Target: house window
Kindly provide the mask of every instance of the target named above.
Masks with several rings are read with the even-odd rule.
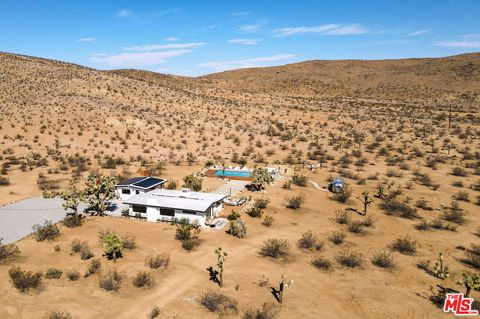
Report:
[[[135,193],[138,194],[141,192],[138,190],[136,190]]]
[[[131,191],[128,189],[122,189],[121,192],[123,194],[131,194]]]
[[[187,214],[197,215],[196,214],[196,212],[194,211],[187,210],[183,210],[182,213]]]
[[[134,213],[146,213],[146,211],[147,207],[145,206],[136,205],[132,205],[132,209]]]
[[[175,214],[174,209],[165,208],[161,208],[160,211],[160,215],[165,216],[172,216],[172,218]]]

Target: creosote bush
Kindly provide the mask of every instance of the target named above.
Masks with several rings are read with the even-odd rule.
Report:
[[[260,308],[256,308],[250,309],[244,312],[243,319],[274,319],[277,315],[279,311],[279,309],[275,304],[271,303],[264,303]]]
[[[9,274],[10,280],[13,286],[20,291],[23,292],[33,288],[37,288],[41,283],[42,279],[42,275],[40,272],[24,271],[18,266],[14,266],[9,270]]]
[[[73,269],[65,272],[65,276],[71,281],[75,281],[79,280],[80,276],[80,274],[77,270]]]
[[[157,318],[160,314],[160,309],[157,305],[153,306],[149,313],[147,315],[147,319],[153,319]]]
[[[237,312],[237,302],[230,297],[218,292],[211,291],[207,291],[200,294],[198,301],[199,303],[210,311],[219,313],[219,315],[225,315],[232,312],[235,313]]]
[[[265,227],[270,227],[274,222],[275,221],[274,217],[267,215],[263,218],[262,225],[267,226]]]
[[[122,280],[122,275],[115,269],[110,271],[106,274],[100,277],[99,282],[99,287],[103,289],[109,291],[115,291],[119,289],[120,288],[120,284]]]
[[[311,260],[311,264],[317,268],[323,270],[332,270],[333,268],[332,262],[328,259],[324,257],[320,256],[316,256]]]
[[[152,275],[148,272],[144,271],[139,271],[136,275],[133,280],[133,286],[138,288],[142,288],[143,287],[148,288],[152,286],[153,284],[153,279]]]
[[[346,249],[348,250],[343,250],[341,251],[335,256],[335,260],[341,265],[350,268],[355,268],[360,267],[363,263],[363,256],[358,252],[353,251]]]
[[[299,248],[310,249],[315,248],[316,250],[320,250],[323,248],[324,244],[323,242],[319,240],[317,235],[312,231],[308,231],[304,233],[303,233],[301,238],[299,239],[298,244]]]
[[[238,238],[245,238],[246,236],[247,229],[246,224],[243,220],[239,219],[232,221],[229,222],[229,228],[227,232],[231,235]]]
[[[290,242],[286,239],[278,238],[270,238],[263,242],[263,244],[260,250],[260,254],[263,256],[270,257],[274,258],[285,257],[288,255],[290,246]]]
[[[72,315],[68,312],[64,311],[60,311],[54,310],[56,311],[50,311],[46,313],[45,314],[42,318],[43,319],[73,319]]]
[[[305,196],[302,194],[293,196],[287,198],[287,202],[286,207],[292,209],[297,209],[301,208],[305,201]]]
[[[46,220],[43,225],[37,224],[33,226],[34,234],[36,241],[52,240],[58,237],[60,234],[58,227],[51,222]]]
[[[3,238],[0,238],[0,263],[8,260],[12,259],[20,254],[20,251],[18,247],[14,244],[2,244],[2,242]]]
[[[55,268],[50,268],[46,271],[45,278],[48,279],[59,279],[63,273],[63,271]]]
[[[158,269],[162,268],[164,269],[168,268],[170,262],[170,258],[168,254],[165,253],[160,255],[150,256],[145,259],[145,265],[153,269]]]
[[[330,235],[328,239],[333,243],[336,245],[339,245],[343,243],[345,239],[346,235],[345,231],[341,230],[336,230],[338,231],[333,231],[331,235]]]
[[[413,240],[407,235],[408,236],[406,236],[402,238],[397,238],[391,245],[392,249],[406,255],[415,255],[416,253],[416,247],[417,243]]]
[[[351,219],[350,214],[346,211],[338,210],[335,212],[335,216],[334,220],[339,224],[349,224]]]
[[[101,266],[101,262],[100,259],[94,259],[90,261],[88,268],[84,276],[87,277],[96,273],[100,270]]]
[[[410,206],[406,203],[405,202],[401,202],[395,199],[389,199],[382,201],[380,204],[380,208],[385,211],[386,214],[389,215],[397,216],[408,219],[412,219],[417,218],[419,217],[416,209]]]
[[[262,209],[258,207],[254,206],[246,210],[246,213],[251,217],[258,218],[262,217],[263,213]]]
[[[341,203],[347,203],[349,200],[352,194],[352,190],[350,186],[346,185],[341,192],[337,193],[334,194],[333,198],[337,201]]]
[[[395,266],[393,256],[390,252],[386,251],[382,251],[372,256],[371,261],[373,265],[383,268],[387,269],[391,269],[395,268]]]

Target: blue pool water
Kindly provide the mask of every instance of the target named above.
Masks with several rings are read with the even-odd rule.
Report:
[[[218,170],[213,173],[213,174],[217,176],[234,177],[244,177],[248,178],[252,176],[251,175],[250,171],[246,171],[230,170]]]

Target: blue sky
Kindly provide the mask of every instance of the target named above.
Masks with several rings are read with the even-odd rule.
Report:
[[[67,61],[100,69],[134,68],[181,75],[197,75],[244,67],[278,65],[313,59],[376,59],[418,57],[434,57],[480,51],[480,1],[474,0],[401,0],[301,1],[221,0],[173,1],[164,0],[152,1],[106,1],[0,0],[0,51],[11,52]]]

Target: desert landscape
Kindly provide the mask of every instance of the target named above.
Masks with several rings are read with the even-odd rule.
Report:
[[[233,197],[246,199],[244,206],[226,206],[219,214],[230,222],[222,231],[163,222],[151,223],[135,217],[92,216],[85,214],[77,226],[65,222],[38,228],[31,236],[0,246],[0,318],[451,318],[442,309],[446,291],[469,292],[479,310],[480,284],[480,53],[474,53],[438,58],[365,61],[361,60],[309,61],[276,67],[248,68],[194,77],[183,77],[130,69],[103,71],[64,62],[0,52],[0,175],[0,204],[4,205],[33,197],[54,197],[74,186],[84,190],[88,176],[109,176],[118,182],[134,176],[157,176],[169,180],[171,190],[184,188],[184,178],[212,165],[279,168],[280,175],[258,192],[244,190]],[[122,240],[121,257],[111,260],[105,250],[105,238],[111,235]],[[213,192],[228,180],[198,175],[203,192]],[[327,185],[336,177],[344,178],[345,186],[338,194],[327,190]],[[16,285],[17,276],[26,280]]]

